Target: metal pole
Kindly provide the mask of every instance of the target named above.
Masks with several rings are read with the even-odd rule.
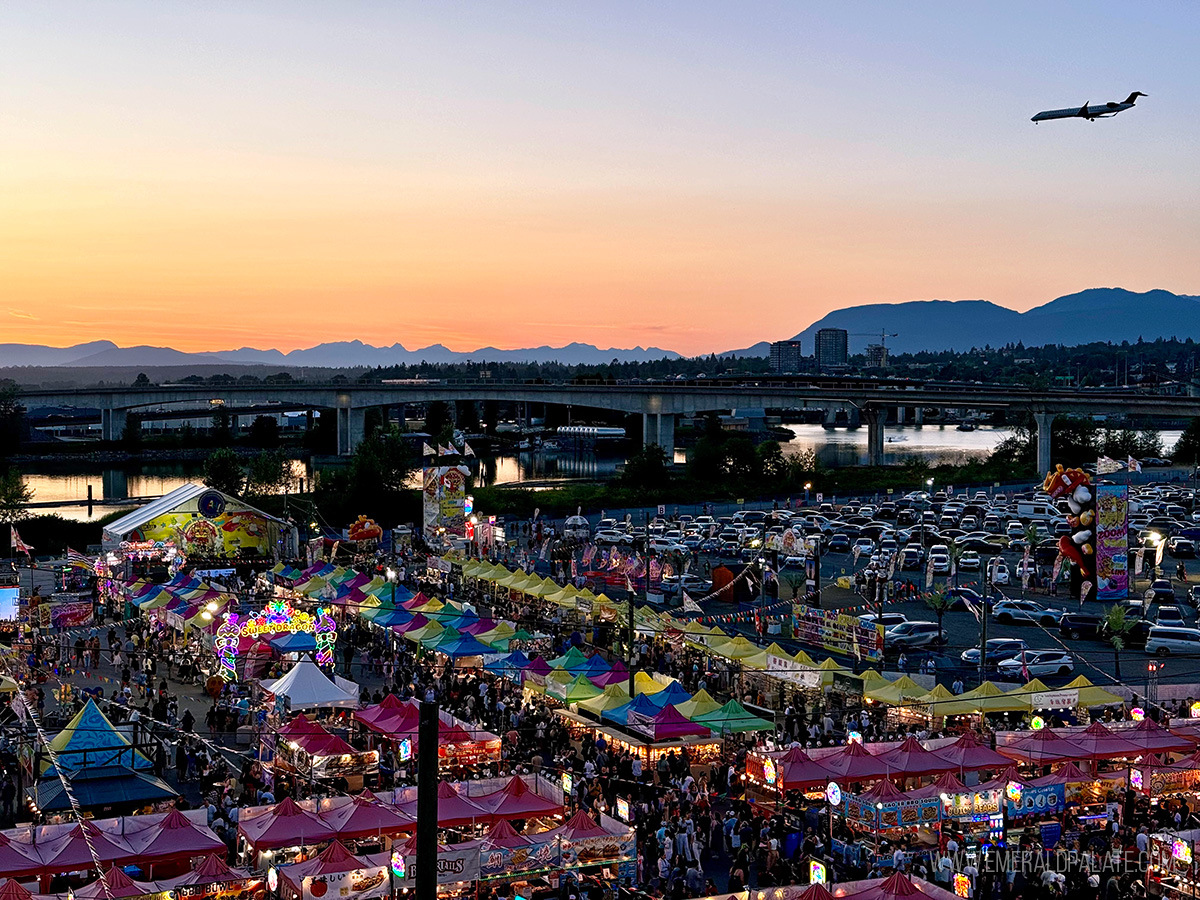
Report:
[[[634,611],[634,593],[629,593],[627,598],[628,614],[627,618],[628,632],[628,694],[631,700],[634,696],[635,652],[634,648],[635,638]]]
[[[417,805],[417,856],[415,870],[415,900],[436,900],[437,887],[438,789],[438,754],[439,708],[437,703],[421,701],[419,709],[417,776],[418,782]]]

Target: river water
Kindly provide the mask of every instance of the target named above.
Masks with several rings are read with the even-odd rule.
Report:
[[[94,503],[90,511],[86,506],[66,506],[33,510],[34,514],[46,512],[81,521],[98,518],[117,510],[130,510],[136,506],[129,498],[156,497],[202,476],[202,464],[194,463],[149,463],[133,468],[95,466],[64,473],[61,469],[25,472],[24,481],[34,492],[34,502],[73,501],[87,499],[90,484]],[[622,461],[620,456],[563,450],[524,452],[477,461],[484,483],[525,484],[535,488],[572,480],[604,480],[615,476]],[[885,429],[885,463],[898,464],[916,456],[932,464],[960,464],[989,455],[1011,432],[1005,428],[981,426],[972,432],[958,432],[955,425],[932,424],[921,426],[896,426]],[[786,425],[795,437],[782,445],[785,456],[812,450],[823,464],[832,468],[867,464],[866,427],[828,429],[818,424]],[[1164,452],[1169,455],[1181,431],[1161,431]],[[292,460],[294,478],[312,478],[303,460]],[[684,450],[675,450],[675,462],[687,462]],[[415,477],[414,486],[419,487],[419,476]]]

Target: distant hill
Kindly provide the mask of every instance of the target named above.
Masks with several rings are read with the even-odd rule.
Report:
[[[855,306],[833,311],[798,334],[805,353],[811,355],[816,331],[824,327],[843,328],[849,332],[850,353],[861,353],[869,343],[877,343],[880,330],[888,332],[887,345],[895,353],[946,350],[958,350],[1020,342],[1030,346],[1163,338],[1200,336],[1200,297],[1174,294],[1163,289],[1140,293],[1118,288],[1093,288],[1056,299],[1022,313],[982,300],[942,301],[937,300]]]
[[[489,347],[467,352],[453,351],[439,344],[411,351],[399,343],[378,348],[358,340],[322,344],[285,353],[275,349],[242,348],[228,351],[185,352],[166,347],[147,346],[119,347],[108,340],[62,348],[34,345],[0,344],[0,366],[75,366],[99,368],[129,366],[172,366],[196,364],[275,365],[294,367],[340,368],[385,366],[422,363],[489,362],[558,362],[569,365],[599,365],[617,360],[621,362],[638,362],[680,357],[677,353],[659,348],[602,349],[589,344],[573,343],[558,348],[547,346],[506,350]]]

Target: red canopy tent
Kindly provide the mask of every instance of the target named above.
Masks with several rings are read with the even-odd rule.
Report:
[[[957,764],[946,759],[922,746],[915,738],[909,736],[898,746],[875,757],[889,768],[889,775],[896,776],[911,777],[936,774],[958,769]]]
[[[497,846],[512,849],[527,846],[532,843],[532,839],[516,832],[508,821],[501,818],[494,823],[481,843],[488,846]],[[0,900],[5,900],[1,896]]]
[[[90,822],[84,822],[72,828],[69,832],[40,845],[38,850],[43,862],[42,871],[46,874],[53,874],[91,870],[96,866],[89,842],[102,864],[124,864],[136,863],[136,853],[120,836],[102,831]]]
[[[794,900],[835,900],[834,896],[824,884],[818,883],[814,883],[805,888]]]
[[[41,874],[45,869],[38,849],[35,845],[14,841],[5,835],[0,834],[0,871],[11,878],[30,878]]]
[[[1061,785],[1088,783],[1099,780],[1123,780],[1126,774],[1124,770],[1118,773],[1101,773],[1094,775],[1089,774],[1078,768],[1074,762],[1066,762],[1051,774],[1031,780],[1028,784],[1039,787],[1061,784]]]
[[[929,785],[906,791],[905,798],[913,800],[921,800],[939,798],[943,795],[952,795],[962,793],[973,792],[977,788],[968,788],[957,778],[953,772],[945,772]]]
[[[443,828],[467,825],[477,822],[492,822],[494,818],[493,814],[473,800],[460,794],[452,784],[442,781],[438,787],[438,825]],[[401,805],[401,809],[416,817],[416,799]]]
[[[777,782],[781,791],[800,790],[819,785],[824,785],[835,779],[821,764],[814,760],[799,746],[793,746],[776,760],[777,772]]]
[[[389,693],[378,703],[354,712],[353,718],[364,724],[371,724],[382,718],[387,718],[399,713],[400,710],[412,709],[412,704],[408,703]]]
[[[189,885],[202,885],[236,881],[254,877],[248,870],[236,869],[231,868],[225,861],[223,850],[220,854],[211,854],[205,857],[202,863],[191,871],[175,879],[165,880],[159,880],[160,885],[172,888]]]
[[[0,900],[32,900],[33,894],[30,892],[11,877],[8,877],[0,887]]]
[[[429,599],[423,592],[419,592],[415,596],[406,601],[403,601],[400,605],[407,610],[414,610],[428,603]]]
[[[910,897],[914,900],[919,900],[923,897],[933,900],[956,900],[956,895],[950,891],[923,880],[911,878],[903,873],[896,873],[885,879],[876,879],[839,883],[833,888],[834,897],[849,900],[892,900],[899,897]]]
[[[340,840],[335,840],[316,857],[305,861],[285,866],[280,866],[277,870],[282,879],[289,885],[296,896],[303,895],[302,882],[305,877],[340,873],[365,868],[363,860],[351,853]]]
[[[194,823],[177,809],[171,809],[157,824],[127,837],[128,841],[135,852],[140,866],[168,863],[172,861],[186,863],[193,857],[211,853],[225,853],[226,844],[209,829]]]
[[[1015,765],[1010,764],[1009,767],[1001,771],[992,779],[973,787],[972,790],[979,792],[983,792],[993,790],[1004,790],[1010,782],[1014,782],[1023,783],[1024,779]]]
[[[854,742],[849,744],[839,752],[821,759],[819,764],[828,771],[832,779],[850,783],[888,777],[889,767],[878,758],[865,749],[861,743]]]
[[[364,791],[347,802],[323,812],[322,819],[332,827],[340,840],[356,840],[383,835],[394,836],[411,831],[415,828],[416,820],[397,807],[381,801],[368,791]]]
[[[89,899],[96,898],[103,900],[135,897],[158,893],[157,886],[152,882],[136,881],[128,876],[123,870],[114,865],[97,880],[74,891],[74,897]]]
[[[544,798],[533,791],[520,776],[514,776],[501,790],[473,798],[478,805],[504,820],[523,819],[564,813],[563,803]]]
[[[993,750],[982,742],[975,732],[966,732],[953,744],[938,748],[937,755],[954,763],[958,772],[965,772],[1008,767],[1012,763],[1009,758]]]
[[[906,799],[907,793],[900,791],[890,780],[884,779],[879,781],[871,788],[859,796],[862,803],[871,805],[895,803]]]
[[[1085,751],[1074,743],[1048,728],[1044,728],[1023,737],[1012,743],[997,748],[999,752],[1012,759],[1034,765],[1048,765],[1053,763],[1086,757]]]
[[[1143,753],[1137,745],[1109,729],[1101,722],[1094,722],[1081,733],[1072,735],[1070,741],[1077,746],[1084,752],[1077,758],[1095,760],[1122,758],[1133,758]]]
[[[1185,752],[1191,749],[1200,738],[1200,734],[1189,740],[1188,729],[1181,728],[1179,733],[1175,733],[1162,727],[1147,717],[1131,729],[1119,731],[1119,735],[1139,748],[1141,752]]]
[[[238,830],[255,851],[321,843],[333,839],[335,835],[333,828],[316,814],[300,807],[290,798],[285,798],[267,812],[248,818],[244,816],[239,819]]]
[[[571,841],[577,841],[589,838],[609,835],[608,831],[598,824],[583,810],[579,810],[559,828],[554,830],[554,834]]]

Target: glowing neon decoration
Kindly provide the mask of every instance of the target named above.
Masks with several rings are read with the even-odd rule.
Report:
[[[847,744],[854,743],[863,744],[863,738],[861,732],[857,731],[849,731],[847,734]]]
[[[1130,774],[1130,786],[1138,790],[1142,789],[1144,783],[1142,770],[1138,769],[1131,769]]]
[[[236,680],[236,659],[240,640],[245,637],[251,638],[282,633],[313,633],[317,645],[316,662],[320,665],[333,665],[337,625],[326,608],[318,608],[316,615],[294,609],[286,599],[271,600],[258,615],[242,620],[237,613],[227,612],[225,622],[218,628],[214,641],[214,649],[218,658],[222,678],[227,681]]]
[[[618,818],[627,823],[631,821],[631,814],[629,802],[627,799],[617,797],[616,802],[616,809]]]
[[[1020,803],[1023,791],[1023,786],[1017,782],[1010,782],[1006,785],[1005,792],[1006,798],[1010,801],[1016,804]]]
[[[1200,701],[1196,701],[1190,706],[1189,714],[1191,718],[1200,718]]]
[[[573,778],[570,773],[564,772],[561,777],[561,783],[564,794],[568,799],[573,793]]]
[[[842,797],[842,793],[839,785],[835,782],[831,781],[827,786],[825,797],[829,805],[836,807],[841,803]]]
[[[412,758],[412,742],[410,738],[404,738],[399,741],[398,746],[398,759],[402,761],[406,761]]]
[[[406,862],[403,853],[398,849],[392,851],[390,859],[390,866],[392,874],[398,879],[402,880],[406,878]]]
[[[774,785],[777,780],[777,768],[774,762],[770,757],[764,758],[763,767],[764,781],[769,785]]]
[[[1036,731],[1044,728],[1045,724],[1044,719],[1040,716],[1034,716],[1031,722],[1032,729]]]
[[[1134,707],[1130,712],[1131,719],[1138,722],[1143,721],[1145,717],[1145,713],[1143,709],[1139,707]]]
[[[1172,845],[1172,855],[1175,859],[1187,864],[1191,863],[1193,859],[1193,851],[1190,843],[1183,840],[1175,840]]]
[[[825,884],[827,880],[826,873],[826,868],[821,862],[812,861],[810,864],[810,884]]]
[[[955,895],[961,898],[968,898],[970,895],[970,880],[969,876],[962,874],[956,874],[954,877],[954,891]]]

